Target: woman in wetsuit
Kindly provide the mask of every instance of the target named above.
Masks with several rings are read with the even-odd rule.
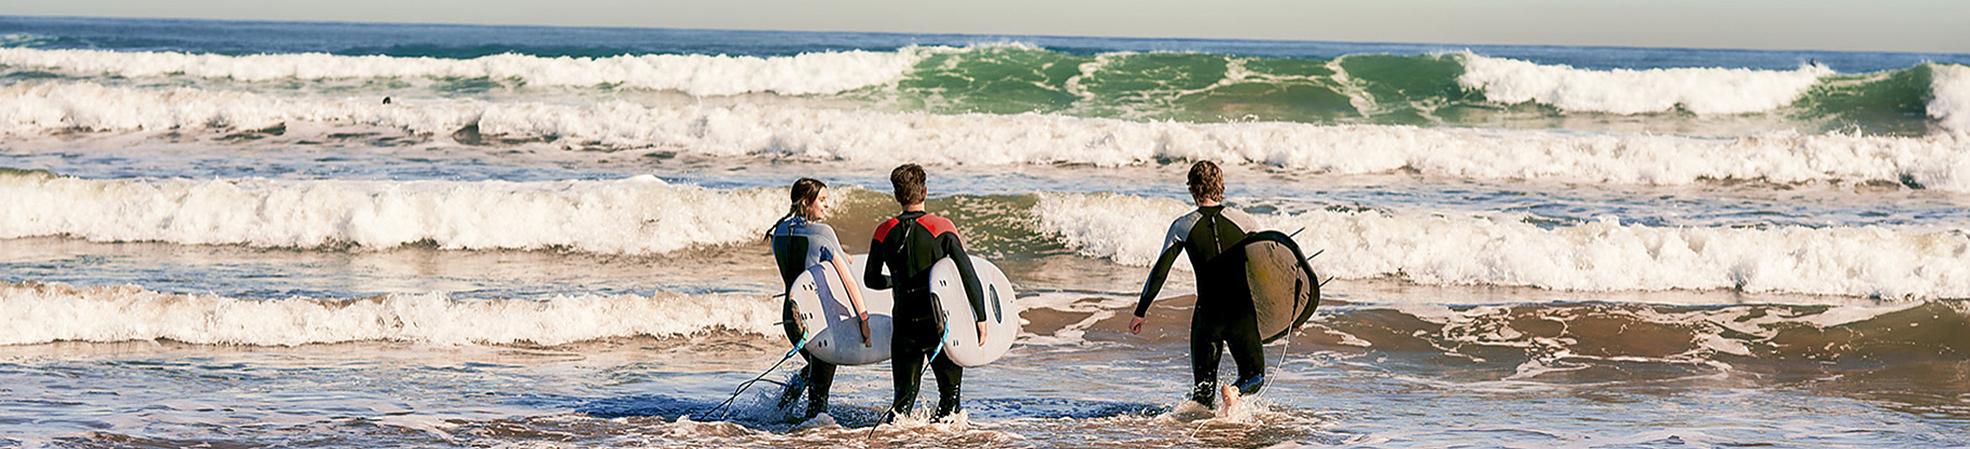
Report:
[[[828,210],[828,191],[824,182],[802,177],[791,186],[789,213],[778,221],[768,234],[779,270],[787,289],[810,267],[824,263],[833,265],[845,288],[860,322],[860,329],[864,346],[871,343],[867,312],[858,287],[853,277],[848,253],[843,250],[831,226],[817,222],[826,217]],[[800,352],[807,364],[782,393],[779,405],[784,409],[797,399],[804,385],[809,400],[803,418],[812,418],[828,411],[827,397],[836,366],[812,356],[804,350]],[[804,332],[795,318],[792,299],[788,297],[783,306],[783,327],[791,344],[800,341]]]
[[[1263,348],[1249,291],[1237,284],[1245,281],[1243,269],[1212,271],[1210,261],[1257,229],[1254,219],[1241,211],[1222,206],[1224,190],[1222,171],[1214,162],[1201,161],[1194,164],[1188,175],[1187,184],[1197,209],[1175,220],[1165,238],[1162,252],[1145,285],[1129,326],[1130,332],[1139,334],[1144,326],[1149,306],[1158,294],[1179,254],[1187,253],[1197,279],[1197,296],[1191,324],[1191,351],[1195,386],[1190,399],[1211,407],[1218,389],[1217,371],[1222,354],[1228,349],[1238,369],[1238,379],[1233,385],[1241,396],[1257,393],[1264,383]]]

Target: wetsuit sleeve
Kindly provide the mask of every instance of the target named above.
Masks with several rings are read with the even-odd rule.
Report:
[[[1148,279],[1145,284],[1142,294],[1134,311],[1134,315],[1138,317],[1146,316],[1149,307],[1160,292],[1161,288],[1166,281],[1169,273],[1182,250],[1182,246],[1171,242],[1163,251],[1156,262]]]
[[[945,253],[953,260],[959,271],[964,285],[965,292],[976,322],[985,322],[987,318],[983,297],[983,288],[970,258],[966,253],[959,235],[955,232],[948,232],[938,236],[938,242],[943,248]]]
[[[1181,239],[1189,233],[1187,223],[1191,222],[1187,216],[1176,220],[1167,234],[1163,246],[1164,248],[1153,267],[1150,275],[1144,286],[1134,313],[1138,317],[1145,317],[1150,305],[1159,293],[1183,248]]]
[[[867,288],[877,290],[886,290],[894,287],[891,277],[883,275],[882,271],[885,264],[884,255],[892,252],[886,246],[884,240],[892,227],[897,224],[897,220],[892,219],[885,222],[876,229],[870,245],[870,250],[864,262],[865,266],[865,274],[863,282]]]
[[[872,241],[869,252],[864,261],[865,266],[864,285],[868,288],[876,290],[886,290],[892,287],[891,278],[881,273],[885,263],[883,256],[888,252],[880,238]]]

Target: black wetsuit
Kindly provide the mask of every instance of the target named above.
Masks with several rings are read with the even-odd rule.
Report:
[[[1198,293],[1191,324],[1191,344],[1193,373],[1196,384],[1191,399],[1212,406],[1217,388],[1217,372],[1222,353],[1228,349],[1238,368],[1237,388],[1245,395],[1257,393],[1264,383],[1264,354],[1250,295],[1244,284],[1242,267],[1230,267],[1219,270],[1208,262],[1255,230],[1255,222],[1243,212],[1218,205],[1200,208],[1177,219],[1166,236],[1164,248],[1145,286],[1134,313],[1138,317],[1145,316],[1151,303],[1157,296],[1179,254],[1187,253],[1197,279]]]
[[[895,399],[891,409],[898,415],[908,414],[913,408],[922,374],[924,361],[940,347],[949,318],[948,332],[976,332],[976,324],[986,320],[979,281],[955,227],[948,219],[922,212],[906,212],[881,224],[875,232],[866,266],[865,283],[872,289],[892,289],[894,297],[894,335],[892,341],[892,365],[894,373]],[[940,317],[930,290],[931,267],[946,257],[952,258],[960,272],[968,299],[972,306],[973,317]],[[948,415],[959,409],[962,368],[941,353],[929,363],[938,384],[939,398],[936,418]],[[882,276],[881,269],[888,267],[890,276]]]
[[[776,224],[772,233],[772,247],[779,270],[787,289],[809,267],[823,263],[829,263],[839,257],[846,257],[832,228],[824,224],[810,222],[803,217],[791,216]],[[829,391],[837,365],[819,359],[802,350],[801,354],[808,363],[799,375],[806,383],[808,400],[805,416],[810,418],[827,412]],[[783,326],[790,343],[798,342],[803,334],[794,316],[792,299],[788,298],[783,304]],[[800,392],[789,390],[788,395]]]

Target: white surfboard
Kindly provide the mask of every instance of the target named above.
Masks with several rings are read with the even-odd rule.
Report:
[[[849,296],[832,263],[823,263],[808,268],[791,286],[789,296],[796,306],[795,317],[804,326],[809,340],[805,349],[812,355],[825,361],[841,365],[860,365],[882,362],[891,358],[891,340],[893,333],[893,295],[885,291],[874,291],[862,286],[862,298],[870,315],[871,342],[867,346],[863,344],[856,314]],[[861,276],[860,257],[851,257],[848,265],[853,272],[849,276]]]
[[[1011,283],[1000,269],[985,259],[972,256],[971,261],[981,285],[988,334],[983,346],[978,340],[976,323],[956,262],[947,258],[933,266],[931,274],[931,289],[949,325],[944,341],[943,353],[959,366],[972,367],[988,364],[1004,356],[1009,350],[1020,329],[1019,306],[1015,300],[1016,295]]]

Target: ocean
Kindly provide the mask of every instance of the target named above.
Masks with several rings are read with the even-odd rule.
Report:
[[[1970,55],[1686,49],[19,17],[0,21],[0,447],[1744,447],[1970,447],[1970,73]],[[997,261],[1018,288],[1024,328],[1006,359],[966,372],[963,419],[876,426],[891,396],[888,364],[842,367],[828,417],[800,423],[772,405],[774,384],[742,392],[732,413],[707,412],[785,354],[775,264],[761,234],[786,211],[787,184],[807,175],[834,185],[833,224],[851,253],[867,251],[875,224],[896,212],[885,176],[906,161],[928,167],[931,211],[952,218],[975,254]],[[1123,329],[1170,221],[1190,209],[1183,171],[1197,159],[1225,164],[1229,204],[1294,237],[1329,283],[1314,319],[1265,351],[1272,381],[1262,396],[1222,417],[1187,404],[1192,274],[1181,262],[1142,336]],[[797,359],[765,378],[786,379]]]

